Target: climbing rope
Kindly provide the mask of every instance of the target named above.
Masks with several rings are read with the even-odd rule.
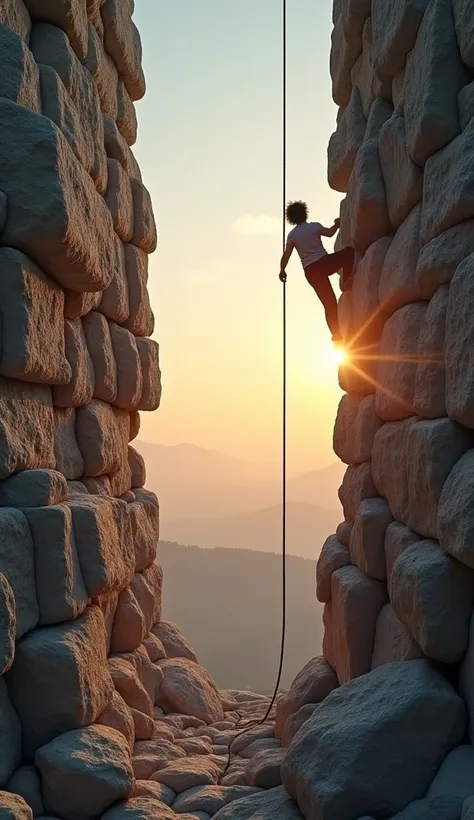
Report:
[[[228,759],[223,775],[227,773],[231,760],[233,743],[252,728],[262,725],[268,720],[274,705],[280,687],[285,651],[287,603],[287,572],[286,549],[287,515],[287,312],[286,279],[283,283],[282,296],[282,523],[282,612],[279,665],[275,686],[271,700],[264,717],[258,720],[248,721],[239,733],[233,738],[228,748]],[[287,173],[287,0],[282,0],[282,250],[284,251],[286,243],[286,231],[285,227],[286,215]],[[240,728],[240,719],[235,728]],[[241,720],[240,713],[236,710]]]

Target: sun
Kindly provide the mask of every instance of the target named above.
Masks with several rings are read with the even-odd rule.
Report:
[[[339,346],[334,346],[329,349],[328,353],[328,357],[333,365],[340,365],[348,360],[348,355],[346,351],[343,347]]]

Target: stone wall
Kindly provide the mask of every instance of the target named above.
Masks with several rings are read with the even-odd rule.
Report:
[[[342,204],[340,245],[353,244],[360,257],[353,289],[341,297],[340,314],[352,361],[342,368],[340,382],[347,394],[341,400],[334,432],[334,450],[348,468],[339,494],[346,520],[324,546],[319,566],[318,597],[326,603],[324,651],[342,683],[385,662],[424,656],[448,664],[461,661],[468,647],[474,592],[471,489],[474,481],[474,424],[472,295],[474,291],[474,44],[472,5],[464,0],[375,0],[370,3],[345,2],[335,6],[332,57],[333,96],[340,109],[328,152],[328,176],[331,187],[346,194]]]
[[[343,193],[339,247],[349,243],[356,248],[358,265],[352,290],[343,294],[339,310],[350,361],[340,369],[340,383],[346,393],[340,404],[334,429],[334,451],[348,467],[339,493],[345,520],[324,545],[318,567],[318,598],[325,603],[324,653],[342,684],[388,661],[425,657],[448,665],[462,661],[468,648],[474,597],[474,387],[474,316],[474,12],[469,0],[343,0],[335,3],[331,66],[334,100],[339,106],[338,123],[328,148],[329,185]],[[474,697],[469,684],[468,700]]]
[[[132,151],[138,130],[134,102],[145,94],[140,38],[132,19],[132,0],[0,0],[0,736],[0,788],[26,797],[35,815],[49,814],[74,820],[96,816],[132,791],[134,779],[130,758],[134,740],[152,736],[155,691],[164,674],[151,662],[165,656],[162,642],[150,631],[160,621],[162,572],[155,562],[158,533],[158,501],[146,490],[144,461],[130,443],[139,434],[139,412],[158,408],[161,388],[157,343],[149,338],[155,326],[147,292],[148,257],[158,242],[151,202]],[[91,771],[101,762],[102,772],[91,789],[79,765],[81,756]],[[0,812],[28,816],[26,804],[6,806],[1,799]]]

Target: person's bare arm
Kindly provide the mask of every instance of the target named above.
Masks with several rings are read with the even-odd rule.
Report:
[[[286,281],[286,267],[288,263],[291,256],[294,247],[288,244],[281,258],[280,267],[280,273],[279,277],[281,281]]]
[[[333,226],[331,228],[327,228],[322,226],[320,232],[322,236],[330,237],[334,236],[339,229],[340,225],[340,220],[336,219]]]

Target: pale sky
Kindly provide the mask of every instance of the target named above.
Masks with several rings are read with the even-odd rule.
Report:
[[[142,413],[141,439],[167,444],[188,442],[247,459],[278,462],[281,450],[281,311],[282,287],[278,279],[281,239],[281,1],[273,0],[136,0],[135,21],[141,33],[148,93],[138,105],[139,137],[135,150],[147,186],[152,194],[159,233],[159,248],[151,259],[149,286],[156,322],[155,337],[160,344],[163,379],[162,409],[153,414]],[[331,27],[331,0],[288,0],[288,199],[307,199],[311,218],[329,225],[338,214],[340,195],[328,189],[326,175],[326,145],[335,126],[336,109],[331,99],[328,65]],[[340,393],[322,306],[306,281],[297,259],[292,259],[288,271],[288,451],[290,473],[320,468],[336,460],[332,450],[332,428]]]

